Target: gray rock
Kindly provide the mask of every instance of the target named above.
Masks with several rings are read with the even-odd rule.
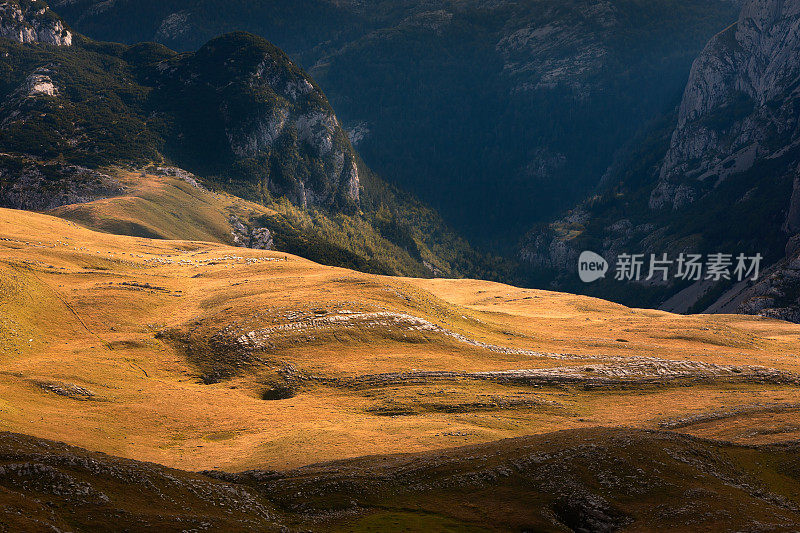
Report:
[[[271,232],[267,227],[261,227],[251,228],[243,223],[236,215],[230,215],[229,220],[231,225],[233,241],[237,246],[265,250],[274,250],[274,244]]]
[[[677,126],[673,134],[670,147],[660,171],[659,182],[651,194],[650,205],[652,209],[670,208],[679,209],[691,203],[704,191],[715,188],[730,175],[748,170],[757,160],[777,157],[800,142],[800,131],[797,127],[797,117],[800,112],[800,95],[797,90],[797,81],[800,76],[800,0],[752,0],[745,3],[738,22],[715,36],[694,63],[680,108]],[[800,210],[795,209],[791,227],[800,226]]]
[[[60,46],[70,46],[72,42],[72,33],[64,27],[63,22],[59,19],[43,4],[33,4],[23,7],[16,1],[11,0],[0,4],[0,36],[22,43],[42,43]]]

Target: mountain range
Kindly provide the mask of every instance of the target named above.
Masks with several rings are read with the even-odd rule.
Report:
[[[654,2],[583,0],[564,2],[356,2],[317,0],[298,2],[154,2],[62,0],[52,4],[67,23],[47,9],[18,41],[58,42],[38,29],[52,24],[75,45],[26,52],[5,70],[6,124],[0,146],[19,168],[31,169],[31,157],[48,161],[48,170],[77,176],[58,185],[75,200],[109,195],[116,185],[94,169],[103,165],[174,165],[248,201],[283,206],[281,219],[244,218],[245,233],[271,231],[279,248],[325,262],[382,273],[477,276],[594,295],[630,304],[680,311],[739,311],[797,318],[793,262],[797,229],[796,184],[797,81],[796,2]],[[719,281],[620,284],[608,279],[588,286],[578,281],[574,268],[581,250],[594,250],[612,262],[620,253],[667,254],[728,252],[763,255],[767,273],[760,284]],[[56,56],[72,56],[77,48],[83,56],[62,62],[86,70],[72,80],[98,76],[104,62],[115,66],[89,83],[114,94],[84,113],[79,92],[64,106],[65,91],[30,99],[31,86],[49,87]],[[17,202],[37,179],[27,170],[24,185],[4,186],[2,195]],[[83,141],[59,134],[82,121]],[[217,34],[242,28],[269,38],[287,53],[248,33]],[[29,206],[53,208],[53,202],[28,198]],[[127,47],[90,40],[74,30],[98,39],[131,43]],[[149,39],[186,52],[176,53],[158,44],[134,44]],[[54,128],[41,125],[43,116],[62,122]],[[301,223],[310,208],[315,222]]]
[[[453,228],[481,247],[514,256],[519,238],[535,224],[549,220],[591,192],[620,152],[641,130],[677,105],[692,63],[711,36],[737,19],[737,1],[547,0],[413,0],[401,2],[320,0],[288,1],[203,1],[67,0],[52,5],[74,28],[94,38],[129,43],[153,40],[179,50],[195,50],[211,37],[237,28],[268,38],[308,71],[324,89],[364,160],[384,177],[436,209]]]
[[[178,54],[159,44],[121,45],[94,41],[69,30],[43,2],[4,3],[3,34],[9,37],[0,42],[0,125],[0,198],[5,207],[44,210],[126,193],[119,180],[120,169],[175,167],[174,173],[198,177],[207,187],[216,188],[265,205],[281,205],[281,215],[236,217],[227,240],[232,242],[234,226],[243,225],[246,233],[269,231],[275,246],[325,262],[379,273],[430,276],[435,274],[491,276],[497,261],[478,254],[452,232],[437,214],[379,178],[360,160],[320,87],[281,51],[260,37],[236,32],[212,40],[196,52]]]

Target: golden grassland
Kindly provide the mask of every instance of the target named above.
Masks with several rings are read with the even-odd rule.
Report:
[[[66,207],[56,212],[100,229],[115,230],[102,221],[130,221],[172,241],[95,232],[69,220],[22,211],[0,210],[0,429],[61,441],[96,451],[192,470],[215,469],[284,468],[363,455],[432,450],[567,429],[601,426],[675,427],[677,431],[753,444],[800,438],[800,389],[792,380],[727,379],[757,367],[799,375],[800,326],[756,317],[716,315],[684,316],[625,307],[597,299],[470,280],[390,278],[324,266],[284,253],[226,246],[228,223],[215,204],[203,212],[204,200],[225,201],[227,197],[194,188],[176,179],[145,180],[137,195]],[[468,373],[540,369],[554,372],[532,380],[483,379]],[[676,363],[737,367],[730,372],[671,376]],[[597,383],[592,378],[601,368],[622,368],[620,376]],[[626,373],[627,363],[656,360],[654,369]],[[287,399],[263,400],[264,392],[278,388],[292,390]],[[184,204],[181,212],[145,198],[173,194],[169,205]],[[261,344],[244,346],[237,338],[254,331]]]
[[[228,216],[232,214],[243,217],[274,214],[273,210],[225,193],[210,191],[182,179],[160,175],[142,170],[134,171],[112,168],[109,171],[125,189],[124,195],[81,204],[66,205],[52,210],[50,214],[73,221],[95,230],[118,234],[151,237],[162,239],[178,239],[217,242],[233,244]]]

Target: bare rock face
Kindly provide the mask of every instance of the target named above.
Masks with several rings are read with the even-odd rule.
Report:
[[[678,123],[660,173],[659,181],[650,198],[650,207],[680,209],[723,182],[730,175],[747,171],[759,160],[778,158],[800,143],[800,91],[797,84],[800,79],[800,0],[751,0],[744,5],[738,22],[714,37],[694,64],[679,112]]]
[[[243,222],[235,215],[230,215],[229,220],[232,229],[231,234],[234,242],[237,246],[263,250],[274,250],[275,248],[271,231],[265,227],[250,227]]]
[[[58,90],[50,76],[46,73],[36,72],[27,79],[27,96],[32,97],[39,95],[55,96],[58,92]]]
[[[731,176],[756,168],[768,170],[752,174],[754,180],[793,183],[793,192],[785,200],[783,231],[790,237],[800,231],[800,0],[750,0],[744,4],[738,22],[715,36],[694,64],[679,112],[678,123],[660,173],[659,180],[650,197],[650,208],[679,210],[705,195],[713,195],[716,188]],[[794,244],[787,246],[786,255],[758,283],[746,289],[736,310],[741,313],[759,315],[796,322],[800,322],[800,257]]]
[[[192,56],[179,56],[159,64],[158,82],[160,94],[184,115],[182,137],[186,140],[179,149],[185,153],[194,150],[197,161],[218,149],[228,152],[230,162],[248,175],[243,179],[274,196],[283,196],[302,207],[335,208],[357,208],[360,197],[360,181],[355,152],[325,96],[316,84],[282,52],[264,40],[248,34],[234,33],[214,39]],[[204,101],[202,108],[183,109],[188,100]]]
[[[578,2],[566,4],[562,7],[549,9],[542,20],[536,20],[501,39],[497,45],[497,50],[504,60],[504,73],[516,81],[514,92],[527,92],[544,88],[566,87],[585,97],[592,89],[592,75],[604,69],[604,60],[609,52],[605,41],[618,24],[617,10],[611,2],[601,0],[592,2]],[[563,16],[562,9],[567,9],[571,12],[568,17]]]
[[[118,196],[124,193],[124,189],[118,181],[111,177],[98,171],[75,165],[57,162],[49,162],[45,163],[25,157],[0,154],[0,207],[38,211],[46,211],[63,205],[88,202],[103,198]]]
[[[60,46],[70,46],[72,42],[72,33],[64,27],[63,23],[45,4],[37,2],[20,2],[16,0],[8,0],[0,4],[0,36],[22,43],[42,43]]]

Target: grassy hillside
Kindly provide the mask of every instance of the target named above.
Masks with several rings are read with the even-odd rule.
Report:
[[[212,191],[152,166],[136,171],[114,168],[105,169],[125,191],[109,198],[63,206],[50,210],[50,214],[73,221],[90,228],[114,234],[165,239],[180,239],[234,244],[231,217],[252,228],[269,227],[277,250],[299,255],[314,261],[378,274],[430,276],[434,274],[447,275],[471,271],[478,275],[493,276],[492,271],[478,271],[459,254],[459,249],[470,250],[465,242],[457,240],[455,249],[447,245],[449,234],[436,233],[438,218],[409,198],[407,205],[418,206],[418,211],[404,210],[405,217],[417,216],[416,220],[401,219],[395,213],[398,207],[390,203],[395,190],[384,196],[387,201],[377,205],[371,215],[334,214],[321,210],[301,209],[285,199],[262,204],[245,200],[222,191]],[[504,262],[498,260],[497,269],[508,268]],[[429,228],[431,232],[423,236],[421,228]]]
[[[184,469],[282,468],[369,454],[431,450],[570,428],[622,425],[653,429],[674,424],[702,436],[724,432],[725,439],[760,444],[798,437],[800,369],[795,358],[799,327],[773,320],[736,316],[683,316],[632,309],[590,298],[516,288],[484,281],[391,278],[323,266],[285,253],[245,249],[197,241],[170,241],[97,233],[60,218],[4,209],[0,213],[1,325],[0,428]]]

